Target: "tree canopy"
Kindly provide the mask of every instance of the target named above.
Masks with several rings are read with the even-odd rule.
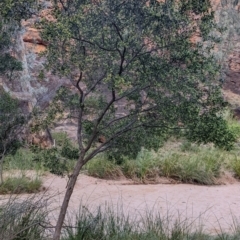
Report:
[[[77,176],[82,166],[97,154],[104,151],[111,151],[112,157],[117,158],[122,154],[129,154],[134,156],[141,147],[155,148],[159,147],[160,137],[165,135],[170,129],[183,129],[184,134],[195,141],[204,142],[213,142],[217,145],[230,147],[234,138],[221,116],[220,110],[225,106],[220,89],[219,73],[220,69],[212,53],[215,42],[212,32],[215,26],[214,17],[209,0],[185,0],[181,1],[173,0],[160,1],[154,0],[103,0],[99,1],[81,0],[54,1],[53,20],[44,20],[41,24],[43,39],[48,42],[47,55],[47,66],[52,72],[68,79],[76,89],[69,90],[61,89],[55,104],[59,104],[69,108],[71,116],[78,120],[78,140],[80,155],[69,184],[60,215],[54,239],[58,239],[65,214],[66,208],[75,184]],[[196,35],[199,41],[193,40]],[[221,126],[219,132],[217,126]]]

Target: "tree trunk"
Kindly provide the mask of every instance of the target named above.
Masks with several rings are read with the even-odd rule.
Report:
[[[3,182],[3,157],[1,157],[0,162],[0,186]]]
[[[0,161],[0,186],[3,182],[3,165],[6,149],[4,145],[4,150],[1,156]]]
[[[53,240],[58,240],[60,239],[61,231],[64,221],[68,206],[76,181],[80,171],[84,164],[84,160],[85,152],[81,153],[81,154],[75,167],[72,175],[69,181],[65,195],[61,208],[57,222],[55,229],[54,235],[53,236]]]

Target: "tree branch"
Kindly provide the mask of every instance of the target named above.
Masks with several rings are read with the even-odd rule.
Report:
[[[85,97],[92,92],[99,83],[105,78],[106,74],[105,72],[104,75],[97,80],[90,89],[86,92]]]
[[[106,113],[114,102],[115,102],[116,97],[115,95],[115,91],[112,87],[112,98],[111,100],[101,114],[97,120],[94,128],[92,136],[88,143],[86,149],[85,147],[85,152],[87,152],[90,148],[98,133],[98,127]]]

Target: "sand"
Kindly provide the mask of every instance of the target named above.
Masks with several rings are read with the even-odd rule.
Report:
[[[179,218],[183,220],[187,218],[187,220],[197,226],[201,225],[206,232],[214,234],[221,231],[230,232],[233,230],[234,221],[240,221],[240,183],[235,181],[234,183],[214,186],[205,186],[186,184],[160,184],[136,185],[129,181],[125,180],[114,181],[110,180],[102,180],[84,175],[80,175],[76,184],[69,206],[69,213],[77,212],[81,203],[89,209],[93,211],[98,206],[103,206],[108,203],[113,209],[122,211],[126,214],[130,214],[131,218],[136,220],[141,216],[152,211],[155,214],[160,213],[163,219],[168,216],[172,222]],[[56,218],[66,189],[67,179],[48,174],[44,178],[44,185],[49,195],[55,195],[51,202],[51,207],[55,209],[52,214]]]

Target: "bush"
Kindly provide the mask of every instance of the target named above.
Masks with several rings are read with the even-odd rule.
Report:
[[[45,149],[39,150],[39,151],[35,156],[33,161],[42,162],[45,168],[46,168],[52,173],[57,175],[62,176],[67,172],[68,172],[67,159],[62,157],[61,156],[58,149],[56,148],[53,148],[49,149]]]
[[[210,185],[215,183],[216,178],[218,178],[220,174],[221,164],[224,160],[222,155],[217,151],[213,151],[207,150],[209,151],[203,151],[196,154],[185,155],[178,153],[174,153],[167,156],[161,161],[159,161],[158,165],[160,169],[161,175],[179,180],[183,182],[196,183]]]
[[[193,142],[204,143],[204,144],[209,143],[214,143],[216,147],[222,148],[226,150],[231,150],[233,147],[237,137],[236,136],[233,131],[229,126],[226,120],[221,117],[214,114],[202,114],[204,115],[200,116],[198,122],[193,124],[189,126],[190,130],[186,132],[186,136],[189,140]]]
[[[235,176],[238,178],[240,178],[240,158],[237,158],[232,162],[231,166]]]
[[[6,156],[4,165],[4,169],[8,170],[12,169],[25,170],[39,170],[43,168],[42,164],[39,162],[34,161],[35,156],[37,151],[32,148],[30,149],[23,148],[19,148],[15,153],[12,153]]]
[[[87,170],[89,175],[95,177],[107,179],[115,179],[121,176],[122,176],[121,168],[114,162],[106,159],[105,160],[103,156],[99,156],[99,157],[94,159],[87,163],[86,167],[85,167]]]

